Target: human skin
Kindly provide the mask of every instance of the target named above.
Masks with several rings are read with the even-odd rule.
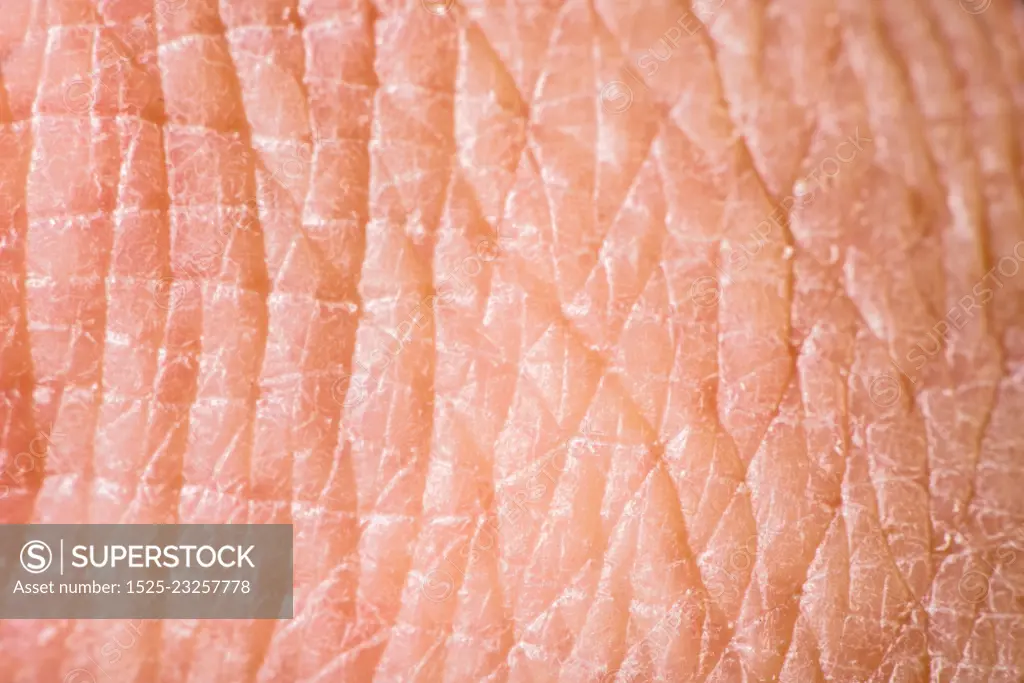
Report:
[[[249,681],[604,681],[1001,681],[1024,681],[1024,309],[1024,115],[1024,6],[1005,0],[752,0],[457,3],[341,0],[9,0],[0,19],[0,522],[293,523],[296,616],[290,621],[9,621],[0,623],[0,681],[79,683]]]

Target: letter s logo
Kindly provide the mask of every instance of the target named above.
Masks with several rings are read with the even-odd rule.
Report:
[[[46,571],[50,566],[52,562],[52,552],[47,544],[41,541],[36,540],[27,542],[22,548],[20,555],[20,560],[23,567],[27,572],[34,574],[39,574]]]

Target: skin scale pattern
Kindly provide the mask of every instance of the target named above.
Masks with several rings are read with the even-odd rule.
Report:
[[[0,623],[0,682],[411,681],[436,682],[1024,681],[1024,442],[1024,273],[1024,6],[1005,0],[424,1],[418,0],[10,0],[0,19],[0,522],[285,522],[295,524],[295,618],[290,621],[10,621]]]

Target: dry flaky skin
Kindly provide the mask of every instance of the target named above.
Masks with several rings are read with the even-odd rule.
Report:
[[[0,625],[0,681],[280,681],[1020,681],[1024,676],[1024,309],[1024,187],[1024,7],[1005,0],[799,0],[421,2],[417,0],[11,0],[0,15],[0,458],[2,522],[289,522],[295,525],[296,619],[285,622],[7,622]]]

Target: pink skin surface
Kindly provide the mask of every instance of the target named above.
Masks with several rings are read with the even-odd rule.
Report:
[[[296,617],[288,621],[0,621],[0,683],[412,682],[619,683],[702,681],[1019,683],[1024,675],[1024,9],[1010,0],[506,0],[4,0],[0,31],[0,523],[293,523]]]

